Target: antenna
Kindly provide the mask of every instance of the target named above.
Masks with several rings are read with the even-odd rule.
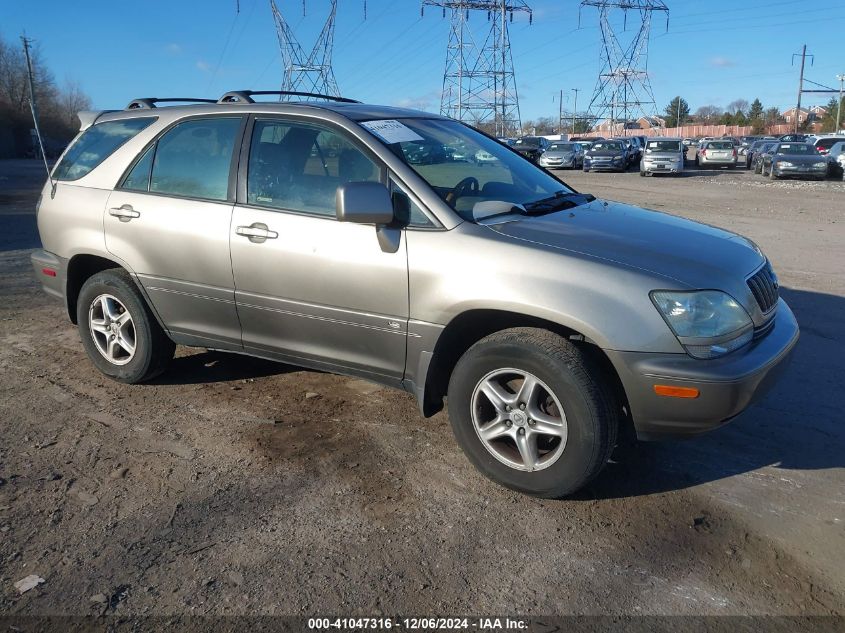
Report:
[[[441,7],[444,18],[448,9],[451,13],[451,25],[441,99],[441,114],[478,126],[487,123],[493,123],[496,135],[502,137],[518,135],[522,131],[516,83],[508,31],[508,20],[512,21],[514,13],[523,12],[528,13],[530,24],[533,14],[531,8],[522,0],[422,0],[421,12],[427,6]],[[483,45],[478,46],[468,25],[471,11],[486,12],[489,25]]]
[[[615,134],[616,120],[620,114],[623,122],[623,134],[630,116],[637,114],[647,116],[656,114],[655,102],[647,70],[647,57],[652,15],[656,11],[664,12],[666,16],[666,28],[668,29],[668,6],[661,0],[582,0],[579,9],[579,20],[581,8],[589,6],[598,8],[602,42],[601,59],[602,65],[589,106],[591,117],[596,120],[609,117],[611,134]],[[634,13],[639,20],[639,27],[632,30],[633,36],[621,41],[611,23],[611,15],[616,8],[623,11],[623,31],[627,31],[628,11]]]
[[[49,182],[50,182],[52,193],[55,193],[56,186],[52,178],[51,172],[48,164],[38,121],[36,99],[34,87],[33,72],[29,49],[33,39],[27,38],[24,33],[20,38],[23,44],[28,70],[28,79],[30,94],[30,107],[32,116],[41,154],[43,159]]]

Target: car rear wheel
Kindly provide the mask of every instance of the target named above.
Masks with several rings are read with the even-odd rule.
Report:
[[[615,444],[620,421],[615,397],[592,358],[573,343],[548,331],[530,328],[515,328],[493,334],[473,345],[460,359],[451,376],[448,392],[449,417],[457,441],[471,462],[485,475],[494,481],[515,490],[540,497],[558,498],[573,494],[599,473],[606,463]]]
[[[128,273],[119,269],[111,269],[93,275],[83,285],[77,301],[77,322],[83,346],[94,365],[104,374],[117,381],[128,383],[136,383],[148,380],[162,373],[173,356],[176,347],[156,321],[140,292]]]

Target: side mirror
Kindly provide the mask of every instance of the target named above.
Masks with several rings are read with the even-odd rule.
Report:
[[[384,225],[391,224],[394,220],[394,210],[390,194],[386,186],[377,182],[348,182],[339,186],[336,191],[336,216],[339,221],[366,224]]]

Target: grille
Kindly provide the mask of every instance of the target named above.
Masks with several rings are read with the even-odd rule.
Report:
[[[778,279],[771,267],[769,261],[756,273],[746,281],[761,310],[764,314],[769,312],[777,304],[778,298]]]

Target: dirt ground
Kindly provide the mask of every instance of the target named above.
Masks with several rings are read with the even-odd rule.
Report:
[[[505,490],[478,475],[456,446],[444,414],[422,420],[411,396],[357,380],[237,356],[180,348],[171,369],[152,385],[128,386],[105,380],[89,363],[61,305],[40,292],[30,271],[29,252],[38,245],[33,208],[43,173],[33,161],[0,161],[0,614],[260,614],[697,614],[842,614],[845,610],[845,396],[842,386],[845,369],[845,183],[771,182],[744,172],[692,172],[680,178],[641,178],[636,174],[562,173],[577,190],[678,214],[740,232],[754,239],[772,260],[802,328],[802,340],[786,377],[762,402],[723,429],[694,441],[643,445],[617,453],[604,474],[575,499],[543,502]],[[22,595],[13,584],[34,573],[45,581]]]

